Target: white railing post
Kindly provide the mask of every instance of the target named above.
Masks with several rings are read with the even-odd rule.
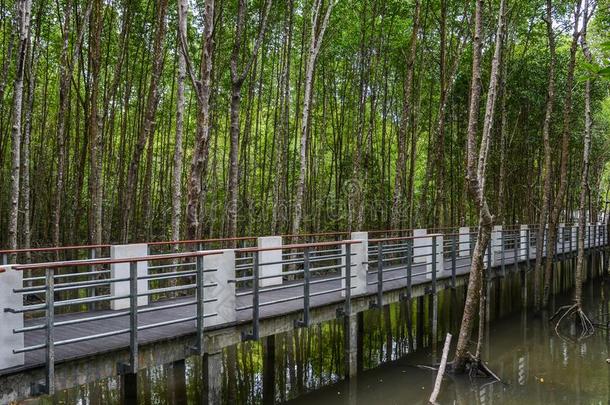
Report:
[[[13,289],[23,288],[23,275],[22,271],[15,270],[8,266],[5,266],[6,271],[0,274],[0,370],[25,364],[24,353],[14,354],[13,349],[22,349],[24,346],[24,333],[13,333],[14,329],[22,328],[24,324],[24,313],[18,313],[4,312],[7,307],[15,310],[19,310],[23,308],[23,299],[21,294],[13,292]]]
[[[110,247],[110,253],[111,259],[121,259],[136,258],[148,256],[148,246],[146,243],[136,244],[114,245]],[[130,275],[130,262],[120,263],[111,264],[111,279],[128,279]],[[110,284],[111,296],[116,297],[130,294],[130,281],[125,281],[115,282]],[[128,297],[123,299],[112,300],[110,304],[112,310],[116,310],[125,309],[130,307],[130,301]],[[138,277],[143,277],[148,275],[148,261],[141,261],[137,263],[137,273]],[[148,292],[148,280],[138,280],[137,285],[137,290],[139,294]],[[149,296],[140,296],[137,301],[139,306],[147,305],[149,300]]]
[[[495,225],[493,228],[490,241],[491,245],[491,250],[492,254],[491,261],[492,267],[500,263],[501,257],[501,253],[504,248],[502,244],[503,239],[502,237],[503,229],[502,225]]]
[[[458,233],[459,231],[459,257],[470,257],[471,245],[470,247],[471,242],[470,227],[460,227]]]
[[[556,254],[562,253],[563,255],[564,237],[565,239],[564,233],[565,227],[565,223],[559,223],[558,226],[558,236],[556,239],[556,246],[555,251],[556,249]]]
[[[527,256],[527,243],[529,243],[528,238],[528,233],[529,235],[528,229],[529,229],[528,225],[521,225],[520,227],[519,246],[519,255],[518,260],[520,261],[525,259],[525,260],[529,259]]]
[[[432,238],[422,237],[427,235],[427,229],[414,229],[413,232],[413,263],[425,263],[427,262],[426,258],[431,255],[432,251],[431,245],[432,243]]]
[[[281,285],[283,281],[282,274],[282,263],[283,253],[281,246],[283,245],[281,236],[257,237],[257,248],[269,248],[280,247],[280,249],[263,251],[259,252],[259,277],[265,277],[259,281],[259,287],[265,287],[275,285]],[[266,278],[271,276],[276,276],[278,277]],[[273,264],[264,264],[266,263],[275,263]]]
[[[235,279],[235,251],[231,249],[221,250],[222,254],[203,256],[204,280],[204,299],[211,298],[216,300],[205,304],[204,309],[205,314],[217,314],[205,319],[204,323],[205,327],[234,322],[237,320],[236,311],[236,306],[235,283],[231,281]]]
[[[351,285],[352,289],[351,294],[354,295],[365,294],[367,290],[368,253],[368,232],[352,232],[350,236],[351,240],[358,240],[363,242],[352,244],[350,248],[351,252]],[[342,289],[345,290],[345,277],[346,273],[345,264],[345,245],[341,245],[342,256],[341,263],[342,267],[341,272],[343,278],[341,282]],[[342,296],[345,296],[345,291],[342,291]]]

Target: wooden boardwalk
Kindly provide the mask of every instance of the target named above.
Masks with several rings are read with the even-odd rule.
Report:
[[[57,363],[129,348],[129,332],[125,334],[58,346],[54,349]],[[260,320],[303,311],[303,299],[296,299],[285,302],[268,305],[263,305],[267,302],[303,295],[303,285],[292,286],[285,280],[283,289],[269,292],[260,292]],[[59,341],[124,329],[129,330],[129,315],[116,318],[97,320],[71,325],[55,327],[55,340]],[[194,334],[196,330],[195,320],[138,331],[138,341],[140,345]],[[193,304],[177,308],[164,309],[138,315],[138,326],[195,316],[197,307]],[[45,348],[25,353],[25,365],[11,369],[0,370],[0,375],[37,367],[45,364]],[[311,297],[310,307],[314,308],[334,305],[339,306],[345,302],[342,292],[338,291]],[[430,283],[430,274],[425,275],[426,269],[424,264],[412,264],[412,286]],[[56,322],[109,314],[114,311],[106,310],[90,312],[56,315]],[[341,280],[330,280],[311,285],[311,294],[341,288]],[[25,346],[45,343],[45,329],[25,332]],[[383,287],[384,292],[407,288],[407,279],[403,279],[384,282]],[[470,258],[457,258],[456,263],[456,277],[469,273]],[[375,284],[370,285],[377,280],[377,274],[369,272],[366,296],[374,297],[378,292]],[[238,325],[249,323],[252,319],[252,309],[237,311]],[[406,274],[404,267],[400,270],[384,269],[383,274],[384,280],[390,280]],[[244,307],[252,304],[252,294],[237,296],[237,308]],[[193,300],[193,296],[156,302],[149,306],[157,306]],[[438,280],[451,278],[451,260],[445,260],[445,270],[437,275]],[[510,269],[514,267],[513,251],[506,251],[505,265]],[[214,326],[213,330],[235,326],[226,324]],[[26,321],[26,326],[34,325],[43,321]]]

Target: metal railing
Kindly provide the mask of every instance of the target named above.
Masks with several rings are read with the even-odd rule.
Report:
[[[268,247],[251,246],[256,237],[149,243],[147,256],[120,258],[95,258],[55,261],[10,266],[14,270],[26,272],[21,286],[12,289],[12,294],[21,297],[22,306],[0,309],[5,312],[21,315],[29,322],[11,332],[15,334],[37,333],[38,340],[13,350],[15,354],[44,350],[47,370],[44,391],[54,392],[55,347],[129,334],[130,359],[123,372],[136,372],[138,368],[138,332],[193,321],[196,335],[195,353],[203,353],[205,320],[218,316],[217,312],[204,313],[208,305],[217,302],[218,296],[206,294],[205,290],[220,286],[205,281],[204,274],[218,272],[217,268],[204,268],[204,257],[218,255],[224,251],[208,249],[232,245],[233,260],[230,267],[222,270],[229,273],[227,280],[233,287],[235,322],[248,323],[249,329],[242,334],[243,340],[257,340],[260,336],[260,322],[262,318],[300,310],[301,314],[294,327],[308,327],[311,322],[311,309],[315,306],[340,303],[340,315],[350,315],[353,296],[371,295],[370,306],[384,306],[384,292],[400,289],[402,298],[412,298],[414,284],[428,283],[427,293],[436,294],[438,277],[449,279],[449,287],[456,288],[457,275],[467,273],[476,238],[477,231],[456,231],[449,227],[445,233],[421,234],[413,230],[378,231],[373,234],[403,234],[402,236],[300,243]],[[537,237],[547,238],[547,230],[540,231],[536,226],[514,227],[493,230],[485,259],[486,268],[499,267],[504,275],[511,264],[516,270],[522,261],[528,266],[536,254]],[[578,226],[562,226],[558,234],[555,259],[566,259],[574,256],[578,248]],[[56,338],[58,328],[73,327],[117,318],[130,319],[116,329],[91,332],[82,327],[78,336]],[[608,245],[606,225],[588,225],[584,246],[591,250]],[[138,316],[147,313],[187,307],[192,307],[179,318],[145,323]],[[39,252],[78,251],[99,252],[112,247],[106,245],[58,248],[40,248]],[[173,249],[177,243],[183,248],[198,250],[179,253],[150,254],[166,247]],[[129,267],[127,274],[113,273],[108,267],[127,263]],[[347,233],[322,233],[304,238],[338,238]],[[123,301],[123,307],[107,311],[110,302]],[[125,292],[113,293],[112,286],[129,286]],[[69,317],[55,317],[64,313],[80,311],[84,313]],[[27,251],[0,251],[1,255],[23,254]],[[145,274],[140,274],[138,266],[144,262],[146,269]],[[147,306],[138,302],[145,297]],[[147,288],[138,287],[143,281]],[[291,240],[296,235],[286,235]]]
[[[55,347],[125,334],[129,334],[130,363],[125,368],[132,373],[138,370],[138,331],[192,321],[196,321],[197,335],[197,344],[196,348],[200,353],[203,349],[203,327],[205,318],[214,316],[217,314],[204,314],[204,304],[214,302],[215,298],[205,299],[204,289],[212,286],[203,282],[204,270],[203,257],[220,254],[212,251],[163,255],[155,255],[122,259],[102,259],[54,262],[12,266],[13,270],[22,271],[43,269],[45,272],[44,285],[12,289],[15,294],[27,295],[36,293],[44,295],[44,303],[25,305],[21,308],[4,308],[5,312],[16,313],[42,313],[44,322],[12,330],[16,334],[44,330],[44,342],[34,344],[13,350],[14,354],[31,352],[37,350],[45,350],[46,370],[45,392],[53,394],[55,387]],[[129,263],[129,276],[121,278],[109,278],[102,281],[83,281],[71,282],[63,280],[70,277],[57,277],[56,271],[65,268],[86,267],[107,265]],[[57,309],[69,306],[112,301],[117,300],[129,300],[128,310],[120,311],[55,322],[55,314]],[[56,328],[102,320],[106,320],[129,316],[129,327],[60,340],[55,339]],[[138,263],[187,258],[196,258],[196,269],[192,271],[177,271],[171,274],[138,276]],[[79,299],[56,299],[57,292],[96,287],[102,284],[128,282],[130,291],[126,294],[89,297]],[[142,308],[138,308],[138,299],[162,292],[184,290],[191,289],[195,291],[195,300]],[[196,304],[196,315],[172,320],[142,325],[137,321],[139,314]],[[152,281],[152,280],[184,277],[195,277],[196,283],[172,288],[154,289],[143,292],[138,291],[138,280]],[[79,278],[87,273],[76,273]]]

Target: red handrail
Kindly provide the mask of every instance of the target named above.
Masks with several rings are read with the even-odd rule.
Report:
[[[237,249],[236,252],[243,253],[250,253],[257,252],[278,250],[291,249],[300,249],[308,247],[322,247],[326,246],[347,245],[357,244],[363,242],[360,240],[345,240],[343,241],[320,242],[318,243],[307,243],[299,244],[285,245],[270,247],[256,247]]]
[[[216,250],[204,251],[180,253],[173,254],[155,255],[114,259],[79,260],[75,261],[68,261],[52,262],[11,266],[14,270],[29,270],[47,268],[62,268],[76,266],[88,266],[112,264],[159,260],[206,256],[221,254],[223,252]]]

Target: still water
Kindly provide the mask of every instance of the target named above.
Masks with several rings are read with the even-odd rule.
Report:
[[[438,332],[435,345],[430,324],[431,300],[422,298],[366,311],[363,318],[361,360],[363,371],[350,382],[343,380],[344,368],[343,323],[335,321],[278,335],[272,341],[245,343],[226,349],[222,356],[222,401],[229,404],[287,402],[296,404],[426,404],[435,380],[435,372],[424,366],[437,363],[445,333],[458,331],[464,297],[464,288],[439,293]],[[520,274],[516,273],[490,282],[489,325],[483,357],[504,382],[471,381],[466,377],[445,377],[439,400],[440,404],[505,404],[554,403],[589,404],[610,403],[610,366],[605,360],[610,357],[610,336],[607,330],[598,328],[594,336],[577,343],[568,342],[558,337],[546,314],[534,316],[531,311],[523,311],[522,297],[526,294],[531,297],[531,279],[524,290]],[[138,375],[139,404],[198,404],[203,389],[201,360],[193,356],[180,365],[169,365],[147,370]],[[120,404],[119,380],[112,378],[58,393],[54,398],[41,398],[30,402],[37,403]],[[610,309],[610,282],[598,278],[587,283],[585,290],[586,312],[593,318],[607,322]],[[556,273],[552,309],[570,301],[572,272],[568,265]]]

